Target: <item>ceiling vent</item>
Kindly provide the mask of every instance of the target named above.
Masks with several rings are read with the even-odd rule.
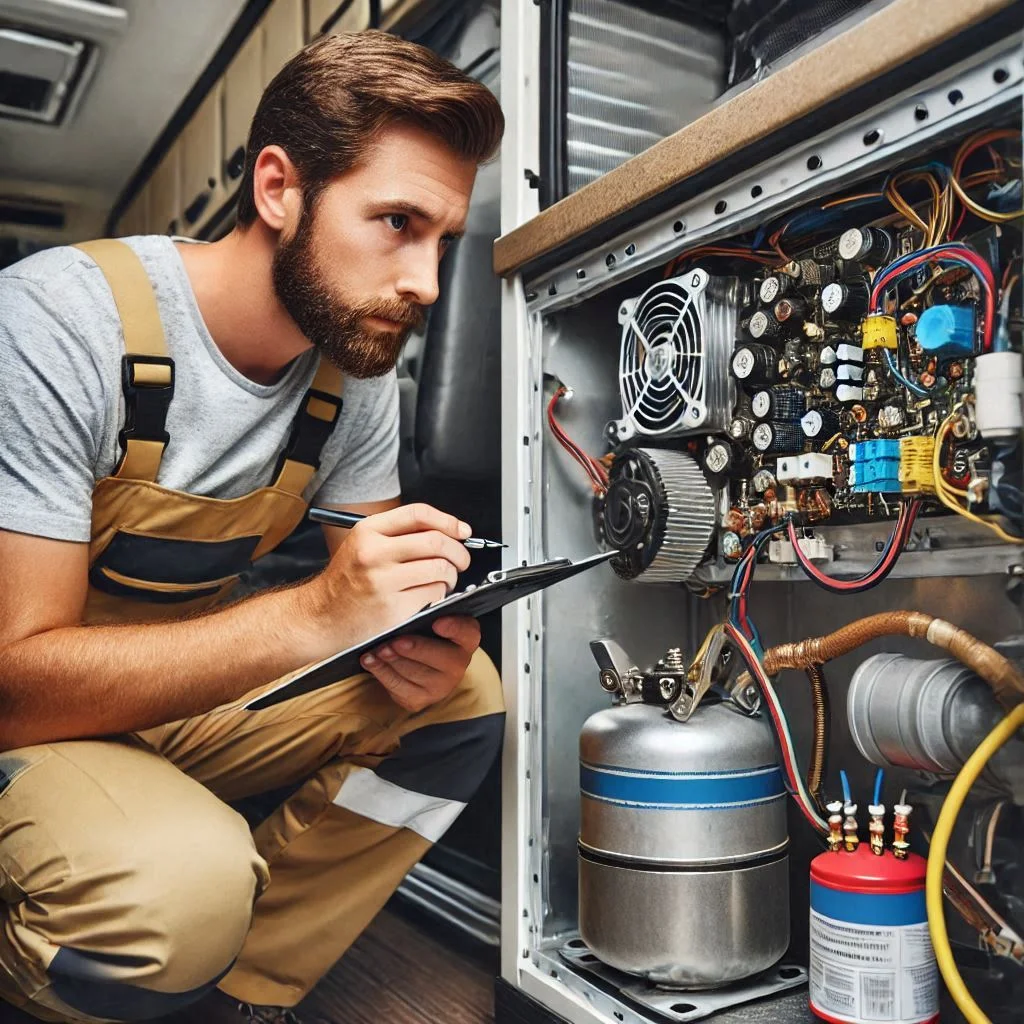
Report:
[[[21,227],[43,228],[61,230],[65,227],[66,217],[64,208],[60,203],[34,199],[21,196],[11,196],[0,194],[0,225],[15,225]]]
[[[36,30],[0,26],[0,117],[26,119],[50,125],[58,125],[67,110],[76,86],[80,82],[90,48],[84,41],[59,39],[42,34]]]

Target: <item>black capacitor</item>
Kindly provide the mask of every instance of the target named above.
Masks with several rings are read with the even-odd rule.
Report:
[[[758,419],[766,419],[770,417],[774,409],[774,403],[771,389],[763,389],[758,391],[752,396],[751,407],[754,416]]]
[[[740,448],[726,440],[716,439],[711,442],[705,450],[703,458],[704,467],[711,476],[718,477],[745,478],[749,476],[752,468],[749,460]]]
[[[773,384],[778,378],[778,353],[768,345],[754,343],[740,344],[734,352],[731,364],[732,371],[737,380],[746,386],[758,388]]]
[[[801,427],[805,436],[813,441],[822,442],[832,437],[839,432],[840,426],[839,416],[831,409],[811,409],[801,418]]]
[[[833,282],[825,286],[820,293],[822,309],[832,319],[848,323],[856,323],[867,313],[869,299],[869,292],[867,282],[860,278],[844,282]]]
[[[782,329],[780,324],[771,310],[758,310],[752,316],[747,328],[750,336],[756,340],[764,339],[771,340],[778,337],[781,333]]]
[[[765,454],[792,453],[798,453],[803,450],[805,438],[799,423],[771,421],[757,424],[752,433],[752,444],[756,450]]]
[[[893,233],[886,229],[870,227],[850,228],[839,237],[838,254],[841,259],[866,264],[873,267],[883,266],[892,261],[896,254],[897,241]]]
[[[761,302],[767,305],[771,305],[789,293],[794,287],[793,279],[789,276],[784,274],[768,275],[760,284],[759,295]]]
[[[807,301],[798,294],[791,297],[781,299],[773,306],[773,313],[777,321],[789,328],[798,329],[807,318],[809,309]]]
[[[799,421],[806,411],[806,393],[803,389],[792,386],[777,386],[771,389],[773,411],[772,418],[777,421],[787,421],[794,422]]]

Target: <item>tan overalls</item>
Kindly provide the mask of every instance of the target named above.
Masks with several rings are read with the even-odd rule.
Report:
[[[0,754],[0,892],[7,914],[0,933],[0,997],[47,1021],[143,1020],[175,1012],[217,986],[244,1002],[290,1006],[298,1002],[367,925],[404,876],[456,817],[497,755],[504,720],[500,682],[492,663],[478,651],[464,680],[448,699],[414,716],[398,707],[376,681],[365,673],[259,713],[240,709],[258,690],[206,714],[129,736],[38,745]],[[302,495],[341,407],[341,375],[324,361],[303,401],[272,485],[231,501],[171,491],[156,484],[174,379],[153,290],[140,261],[124,243],[106,240],[81,246],[100,266],[113,292],[124,332],[123,388],[126,409],[120,465],[94,488],[89,597],[85,619],[88,623],[176,617],[215,603],[243,570],[286,538],[306,513]],[[295,785],[298,789],[253,832],[226,802]]]

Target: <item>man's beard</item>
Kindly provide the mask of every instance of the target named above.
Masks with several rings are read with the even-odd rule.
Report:
[[[272,280],[277,297],[307,339],[345,375],[355,378],[381,377],[393,369],[410,331],[424,323],[423,307],[399,300],[376,300],[353,306],[330,289],[318,263],[314,235],[315,205],[304,209],[294,238],[279,243],[272,263]],[[373,331],[362,322],[371,316],[405,325],[402,331]]]

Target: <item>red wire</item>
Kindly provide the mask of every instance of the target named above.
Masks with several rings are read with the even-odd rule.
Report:
[[[985,291],[985,317],[983,341],[983,351],[991,351],[995,316],[995,285],[994,276],[990,266],[978,255],[968,250],[950,248],[931,252],[906,261],[893,271],[883,272],[876,278],[871,291],[871,307],[875,312],[880,310],[880,298],[887,286],[913,269],[923,264],[943,259],[954,262],[960,262],[969,266],[981,282]]]
[[[601,492],[606,489],[608,481],[608,473],[603,464],[593,458],[571,440],[559,423],[554,412],[558,400],[565,395],[567,389],[563,385],[556,389],[549,402],[547,412],[549,427],[556,438],[562,446],[587,474],[595,491]]]
[[[794,554],[804,571],[813,579],[830,589],[840,592],[861,590],[876,583],[888,573],[900,556],[915,522],[920,506],[920,501],[912,501],[902,505],[894,530],[891,546],[884,560],[880,562],[867,575],[851,580],[838,580],[823,573],[805,556],[799,545],[794,523],[789,523],[788,534],[794,549]]]

